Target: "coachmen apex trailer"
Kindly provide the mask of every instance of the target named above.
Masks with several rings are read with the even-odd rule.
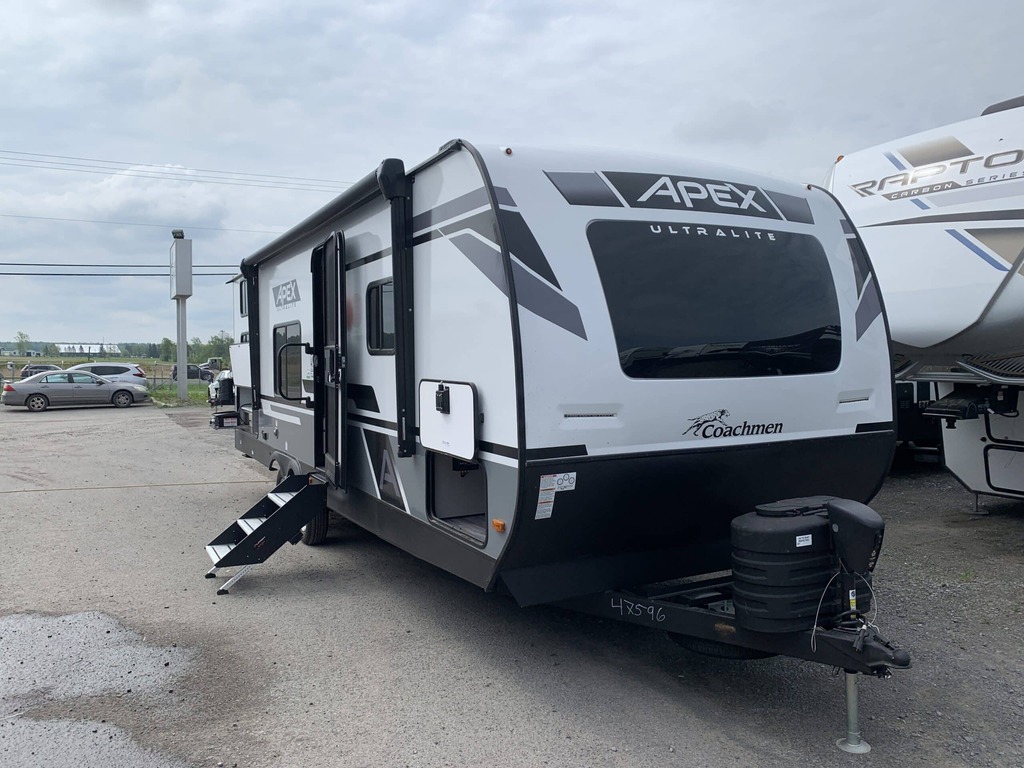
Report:
[[[855,231],[828,192],[702,163],[648,155],[475,147],[455,140],[412,171],[393,159],[241,264],[250,368],[241,382],[237,448],[279,472],[280,485],[207,547],[215,568],[254,565],[288,540],[322,541],[330,510],[406,550],[487,590],[505,591],[523,606],[555,602],[701,639],[704,647],[788,654],[875,675],[910,663],[861,620],[883,523],[866,505],[887,473],[894,446],[892,373],[886,322],[873,271]],[[735,578],[699,579],[682,586],[637,588],[732,569]]]
[[[991,106],[979,117],[916,134],[839,158],[831,174],[831,186],[853,220],[871,253],[889,314],[895,357],[893,366],[902,385],[938,389],[923,413],[946,425],[941,431],[946,466],[972,492],[1024,499],[1024,428],[1018,415],[1018,400],[1024,373],[1024,97]]]

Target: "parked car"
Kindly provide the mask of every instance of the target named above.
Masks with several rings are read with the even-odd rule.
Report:
[[[59,371],[61,370],[60,366],[52,364],[27,364],[20,370],[20,378],[24,379],[41,372],[48,371]]]
[[[138,365],[133,363],[111,362],[90,362],[74,365],[66,369],[70,371],[83,370],[109,380],[127,383],[140,384],[148,389],[149,383],[145,371]]]
[[[219,357],[210,357],[205,363],[200,364],[199,368],[210,370],[216,372],[221,371],[223,367],[223,359]]]
[[[188,364],[187,369],[187,379],[199,379],[203,381],[212,381],[214,377],[214,373],[195,364]],[[177,365],[173,365],[171,372],[171,379],[177,381]]]
[[[39,373],[17,382],[6,383],[0,393],[0,402],[5,406],[25,406],[31,411],[43,411],[52,406],[66,406],[112,404],[117,407],[127,407],[135,403],[149,400],[148,389],[141,385],[110,381],[85,371],[61,371]]]

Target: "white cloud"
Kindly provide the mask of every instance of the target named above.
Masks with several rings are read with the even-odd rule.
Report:
[[[12,219],[9,214],[138,222],[184,227],[193,238],[197,258],[235,264],[272,236],[195,228],[283,230],[325,203],[332,194],[177,182],[43,170],[15,165],[9,151],[354,181],[391,155],[415,164],[450,138],[525,144],[599,145],[708,158],[801,180],[820,181],[837,154],[979,113],[987,104],[1017,95],[1024,58],[1012,20],[1020,17],[1017,0],[995,0],[967,25],[961,4],[950,0],[860,3],[855,6],[814,2],[694,2],[592,0],[453,3],[313,1],[290,5],[268,0],[90,0],[17,0],[7,4],[0,34],[0,215],[3,261],[165,262],[170,237],[163,229]],[[160,280],[3,279],[0,301],[0,339],[22,329],[35,338],[67,338],[73,329],[90,339],[151,340],[174,335],[173,307]],[[231,295],[210,283],[190,301],[190,327],[204,339],[226,327]],[[88,299],[103,293],[117,317]]]

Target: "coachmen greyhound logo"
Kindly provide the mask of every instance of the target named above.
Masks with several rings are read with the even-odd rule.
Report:
[[[293,279],[284,283],[272,287],[272,291],[276,308],[281,309],[292,307],[301,300],[297,283],[297,280]]]
[[[783,423],[768,423],[752,424],[745,421],[737,425],[729,425],[724,421],[731,416],[727,409],[719,409],[690,419],[690,425],[684,430],[683,435],[691,434],[704,439],[772,434],[777,434],[783,432]]]

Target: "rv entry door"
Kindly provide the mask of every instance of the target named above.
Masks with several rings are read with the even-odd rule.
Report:
[[[313,250],[311,264],[314,289],[314,347],[316,356],[314,369],[315,459],[317,466],[324,471],[330,483],[343,491],[347,486],[345,448],[347,428],[346,349],[347,323],[343,305],[345,297],[344,238],[342,233],[335,232],[322,244]]]

